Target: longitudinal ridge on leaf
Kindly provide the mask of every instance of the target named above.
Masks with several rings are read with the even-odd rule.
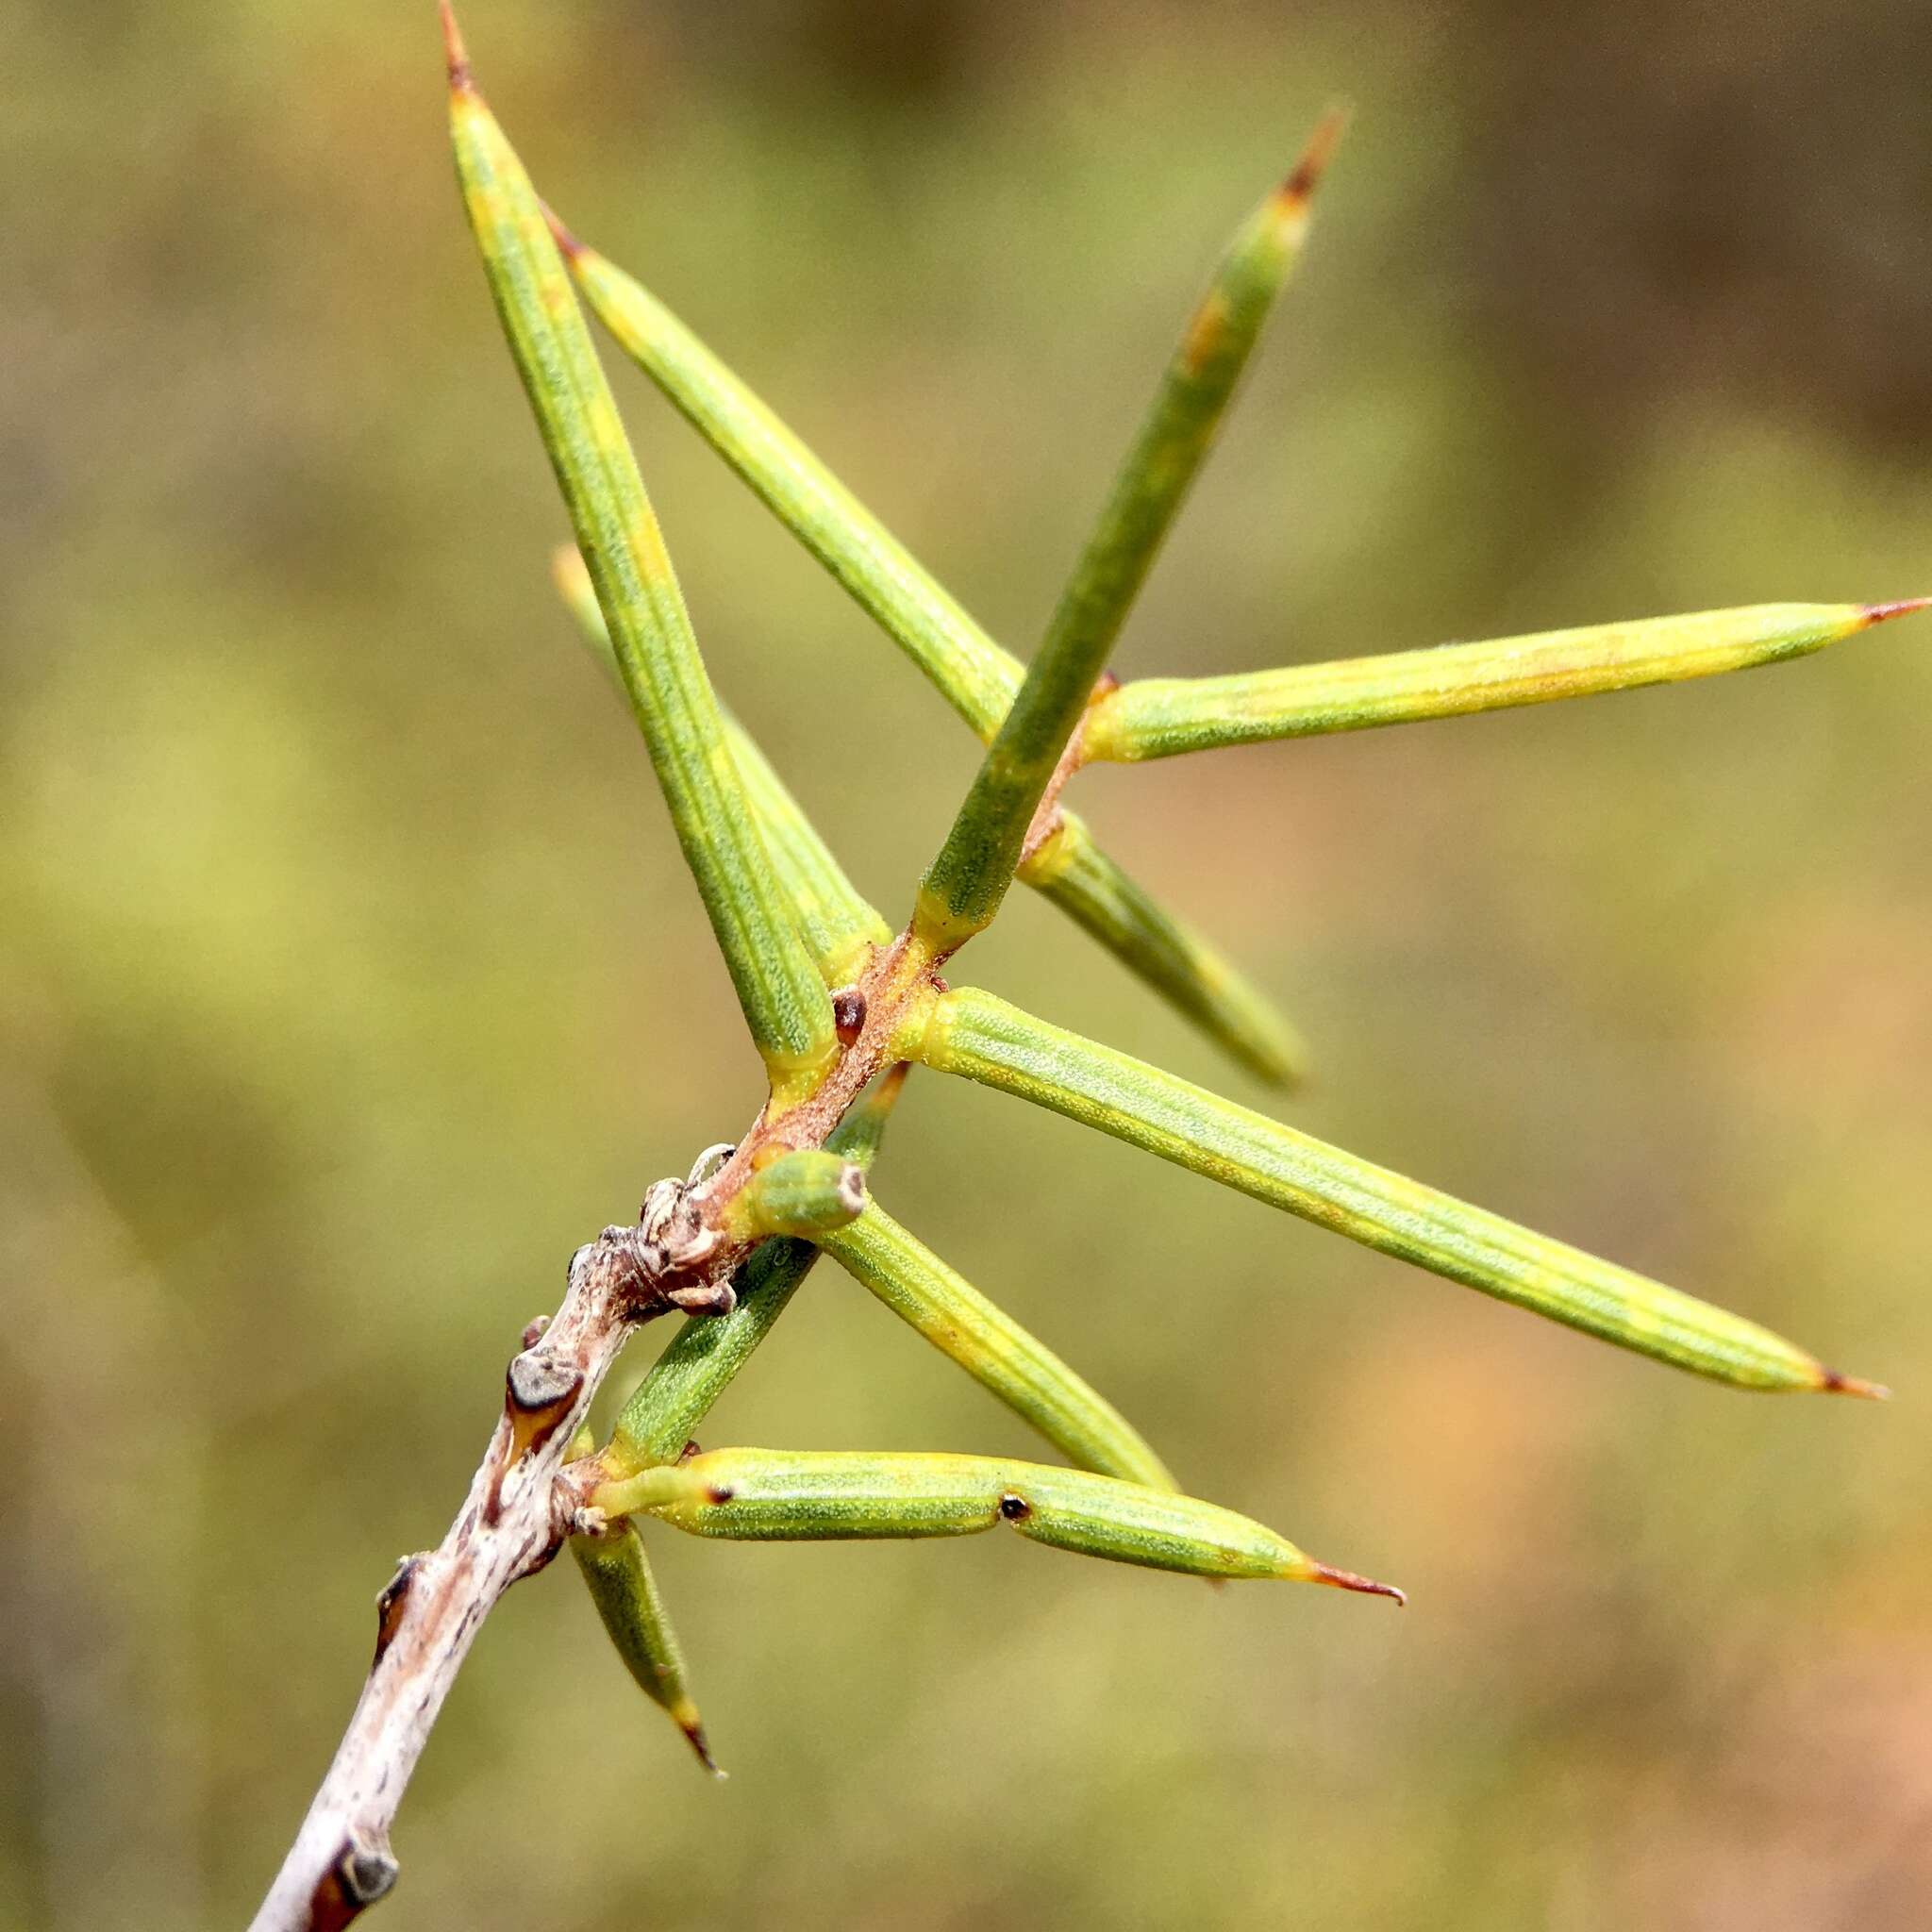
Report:
[[[1622,623],[1220,676],[1140,679],[1098,698],[1081,734],[1084,758],[1132,761],[1232,745],[1425,721],[1688,680],[1786,661],[1925,607],[1926,599],[1874,605],[1777,604]]]
[[[982,990],[962,987],[941,995],[919,1048],[922,1063],[1016,1095],[1374,1248],[1633,1351],[1742,1389],[1882,1395],[1876,1386],[1840,1374],[1758,1324],[1541,1235],[1213,1094],[1171,1074],[1047,1023]]]

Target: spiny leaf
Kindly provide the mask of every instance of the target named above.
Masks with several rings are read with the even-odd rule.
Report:
[[[670,311],[633,278],[577,240],[552,217],[555,234],[587,303],[612,338],[912,660],[983,741],[995,732],[1022,681],[1022,669],[937,584],[885,527],[775,415]]]
[[[1928,599],[1873,605],[1776,604],[1559,631],[1219,677],[1136,679],[1095,703],[1082,734],[1082,755],[1091,759],[1138,760],[1227,745],[1373,727],[1613,691],[1741,670],[1802,656],[1890,618],[1922,609]]]
[[[711,1755],[700,1715],[688,1689],[683,1655],[635,1526],[626,1521],[600,1536],[575,1535],[569,1543],[611,1642],[639,1686],[666,1711],[690,1743],[698,1759],[715,1777],[724,1775]]]
[[[789,1541],[953,1537],[978,1533],[1007,1524],[1024,1536],[1054,1547],[1118,1561],[1207,1576],[1311,1581],[1403,1599],[1400,1591],[1317,1562],[1260,1524],[1205,1502],[1093,1474],[1008,1459],[964,1456],[734,1449],[717,1451],[606,1486],[593,1493],[592,1505],[613,1515],[643,1510],[692,1534],[731,1540]]]
[[[967,1282],[874,1202],[855,1221],[836,1231],[817,1237],[820,1245],[887,1307],[988,1389],[1080,1467],[1151,1488],[1173,1491],[1174,1479],[1145,1440],[1095,1391],[1041,1341]]]
[[[874,947],[887,943],[891,936],[883,917],[856,890],[824,841],[750,735],[726,710],[722,710],[725,738],[774,868],[787,894],[803,941],[827,986],[844,986],[858,977]],[[582,557],[574,546],[563,545],[553,554],[553,576],[588,645],[622,682],[602,612]]]
[[[837,1051],[829,1001],[785,902],[724,741],[722,722],[668,555],[596,356],[528,176],[474,86],[466,61],[452,58],[450,114],[458,179],[498,313],[552,462],[663,792],[751,1030],[781,1104],[808,1090]]]
[[[1169,914],[1099,849],[1082,819],[1061,807],[1055,831],[1023,861],[1018,876],[1050,899],[1255,1074],[1273,1085],[1290,1085],[1300,1079],[1307,1060],[1305,1043],[1269,999],[1188,924]]]
[[[779,1317],[817,1258],[819,1250],[804,1240],[781,1239],[767,1241],[752,1253],[734,1276],[737,1303],[729,1315],[688,1319],[624,1407],[604,1457],[607,1466],[620,1473],[674,1459]],[[828,1149],[864,1170],[871,1166],[908,1071],[903,1065],[891,1071],[851,1109],[827,1142]]]
[[[1294,173],[1257,208],[1232,240],[1168,364],[1153,404],[1008,712],[918,895],[913,928],[941,955],[985,926],[995,914],[1020,860],[1028,828],[1083,715],[1127,613],[1217,431],[1223,413],[1306,235],[1311,194],[1341,129],[1341,117],[1332,114],[1322,125]]]
[[[982,991],[961,988],[943,996],[934,1010],[920,1056],[924,1063],[1018,1095],[1366,1244],[1641,1354],[1744,1388],[1880,1394],[1873,1385],[1841,1375],[1757,1324],[1536,1233],[1250,1111],[1147,1064],[1041,1021]]]
[[[991,740],[1021,684],[1024,667],[998,646],[752,391],[635,279],[556,224],[556,232],[585,300],[610,335],[801,541],[927,675],[982,740]],[[1204,941],[1162,910],[1082,830],[1077,869],[1048,873],[1044,847],[1020,873],[1263,1079],[1290,1078],[1291,1033],[1257,991]]]

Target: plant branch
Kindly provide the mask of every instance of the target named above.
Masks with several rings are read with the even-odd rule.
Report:
[[[633,1325],[673,1308],[729,1317],[736,1304],[731,1275],[761,1245],[780,1267],[796,1245],[808,1266],[809,1247],[723,1234],[735,1197],[769,1159],[766,1149],[833,1144],[865,1163],[899,1085],[891,1080],[842,1136],[837,1131],[874,1074],[907,1057],[897,1048],[902,1032],[916,1029],[935,991],[927,964],[900,941],[881,955],[857,989],[858,1036],[811,1100],[774,1118],[768,1109],[721,1166],[685,1184],[660,1183],[651,1191],[642,1225],[610,1228],[574,1257],[562,1307],[509,1364],[504,1410],[461,1510],[440,1547],[407,1559],[380,1599],[377,1654],[343,1740],[251,1932],[335,1932],[389,1891],[397,1873],[388,1836],[396,1809],[448,1690],[485,1616],[512,1583],[545,1567],[579,1523],[584,1482],[612,1473],[600,1458],[584,1458],[561,1480],[568,1446]],[[701,1413],[788,1297],[802,1264],[753,1334],[702,1385]],[[660,1212],[648,1211],[663,1188],[672,1191]]]
[[[511,1584],[546,1567],[575,1523],[577,1494],[558,1479],[574,1434],[634,1325],[674,1306],[660,1279],[649,1270],[635,1229],[612,1228],[574,1256],[566,1293],[555,1319],[532,1332],[507,1373],[504,1409],[449,1533],[435,1550],[408,1557],[379,1598],[376,1654],[346,1732],[286,1859],[252,1924],[252,1932],[335,1932],[392,1889],[398,1870],[389,1840],[394,1814],[447,1694],[484,1619]]]

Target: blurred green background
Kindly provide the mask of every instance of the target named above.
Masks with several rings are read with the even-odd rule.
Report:
[[[1077,799],[1120,855],[1246,960],[1309,1032],[1319,1074],[1287,1117],[1391,1164],[1751,1313],[1900,1391],[1890,1407],[1741,1397],[1584,1342],[987,1093],[915,1078],[877,1174],[882,1198],[1116,1397],[1193,1488],[1413,1592],[1408,1612],[1322,1591],[1225,1590],[1076,1561],[1008,1539],[908,1548],[656,1545],[728,1784],[709,1787],[608,1653],[568,1564],[506,1600],[465,1673],[400,1820],[396,1925],[552,1927],[1914,1927],[1932,1895],[1932,1333],[1923,1235],[1932,1148],[1932,658],[1924,620],[1774,673],[1576,705],[1091,774]],[[453,193],[430,6],[25,1],[7,34],[8,293],[0,323],[0,1229],[6,1285],[0,1925],[182,1928],[241,1924],[272,1874],[350,1709],[392,1560],[441,1535],[490,1424],[502,1364],[579,1241],[752,1112],[758,1074],[629,724],[553,606],[544,559],[562,525]],[[1932,42],[1911,4],[1332,6],[468,0],[479,77],[547,194],[736,363],[1001,637],[1028,649],[1193,290],[1223,238],[1337,93],[1357,107],[1298,285],[1121,653],[1123,672],[1208,671],[1773,598],[1879,599],[1932,590]],[[880,903],[899,912],[974,762],[964,730],[638,376],[617,383],[716,677]],[[717,1413],[711,1442],[1020,1449],[1006,1414],[829,1269]],[[1025,893],[972,957],[974,978],[1254,1102],[1274,1105]]]

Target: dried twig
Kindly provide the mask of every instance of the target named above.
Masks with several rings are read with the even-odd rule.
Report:
[[[399,1868],[389,1844],[391,1821],[449,1690],[485,1617],[511,1584],[546,1567],[576,1523],[578,1499],[559,1475],[569,1443],[633,1326],[670,1307],[634,1229],[611,1228],[574,1256],[562,1306],[549,1324],[533,1323],[507,1373],[504,1408],[459,1512],[440,1547],[406,1557],[379,1598],[375,1657],[347,1730],[283,1866],[253,1922],[253,1932],[334,1932],[391,1890]]]

